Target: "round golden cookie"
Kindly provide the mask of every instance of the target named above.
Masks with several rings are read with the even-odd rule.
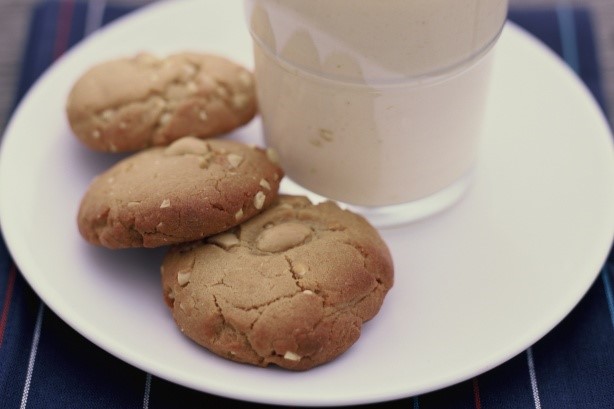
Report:
[[[150,54],[142,53],[132,58],[122,58],[101,63],[92,67],[76,81],[67,99],[66,111],[69,123],[74,133],[85,145],[97,151],[116,152],[136,151],[151,146],[164,146],[185,135],[208,138],[230,131],[250,121],[256,113],[256,100],[253,74],[241,66],[225,58],[215,55],[183,52],[160,59]]]
[[[280,196],[278,202],[259,215],[228,231],[197,242],[171,247],[164,260],[161,270],[164,297],[178,326],[185,335],[216,354],[235,361],[261,366],[273,364],[292,370],[305,370],[330,361],[344,352],[359,338],[363,322],[375,316],[393,282],[393,265],[388,248],[374,228],[358,215],[342,210],[333,201],[315,205],[303,197]]]
[[[153,247],[195,240],[226,230],[258,214],[275,201],[283,171],[269,159],[266,151],[237,142],[217,139],[206,141],[191,137],[185,137],[166,147],[151,148],[135,154],[119,162],[107,171],[95,178],[82,199],[78,215],[78,225],[81,235],[90,243],[110,248]]]

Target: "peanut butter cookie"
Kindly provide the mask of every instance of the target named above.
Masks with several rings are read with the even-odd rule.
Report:
[[[101,63],[91,68],[76,81],[68,97],[66,111],[69,123],[75,135],[87,146],[97,151],[118,152],[136,151],[151,146],[165,146],[182,136],[191,135],[200,138],[207,138],[228,132],[250,121],[256,113],[256,101],[253,74],[239,65],[222,57],[214,55],[184,52],[159,59],[148,53],[142,53],[132,58],[122,58]]]
[[[185,137],[166,147],[151,148],[135,154],[119,162],[94,180],[82,199],[78,215],[78,226],[81,234],[90,243],[110,248],[153,247],[195,240],[224,231],[258,214],[275,201],[283,171],[269,159],[265,151],[233,141],[216,139],[205,141],[192,137]]]
[[[393,283],[393,266],[389,250],[375,229],[360,216],[341,209],[331,201],[313,206],[305,197],[280,196],[278,202],[261,214],[230,230],[201,241],[171,247],[165,258],[161,269],[164,297],[178,326],[185,335],[216,354],[235,361],[261,366],[273,364],[292,370],[305,370],[332,360],[348,349],[360,336],[362,324],[376,315]]]

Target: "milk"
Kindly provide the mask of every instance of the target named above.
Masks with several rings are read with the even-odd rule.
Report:
[[[254,39],[255,72],[259,104],[266,143],[277,150],[287,176],[307,189],[329,198],[360,206],[382,206],[406,203],[426,198],[450,186],[467,175],[475,165],[488,88],[493,46],[504,23],[507,11],[507,0],[252,0],[247,2],[248,19]]]

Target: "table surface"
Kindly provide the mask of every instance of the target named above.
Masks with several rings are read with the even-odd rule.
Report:
[[[12,107],[18,79],[18,75],[27,33],[27,29],[31,8],[40,0],[0,0],[0,135],[3,131]],[[608,108],[608,115],[610,123],[614,123],[614,0],[510,0],[510,7],[538,7],[558,5],[580,5],[592,9],[595,26],[595,34],[602,71],[603,79],[603,87]],[[132,5],[141,5],[155,2],[157,0],[107,0],[108,3]]]

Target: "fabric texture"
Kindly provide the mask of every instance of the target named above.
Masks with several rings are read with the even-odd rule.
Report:
[[[137,369],[102,350],[76,332],[49,310],[28,285],[13,262],[4,244],[0,240],[0,408],[197,408],[218,407],[225,403],[240,408],[267,407],[259,404],[235,401],[184,388]],[[568,317],[536,344],[497,368],[454,386],[424,395],[364,406],[369,407],[426,409],[431,408],[499,408],[503,409],[536,408],[614,408],[614,256],[611,254],[591,289]],[[23,61],[16,104],[33,83],[54,60],[94,29],[132,11],[130,7],[122,7],[101,1],[60,0],[39,2],[33,9]],[[562,7],[539,9],[512,9],[508,18],[534,34],[563,58],[580,76],[604,108],[598,57],[593,35],[590,10]]]

